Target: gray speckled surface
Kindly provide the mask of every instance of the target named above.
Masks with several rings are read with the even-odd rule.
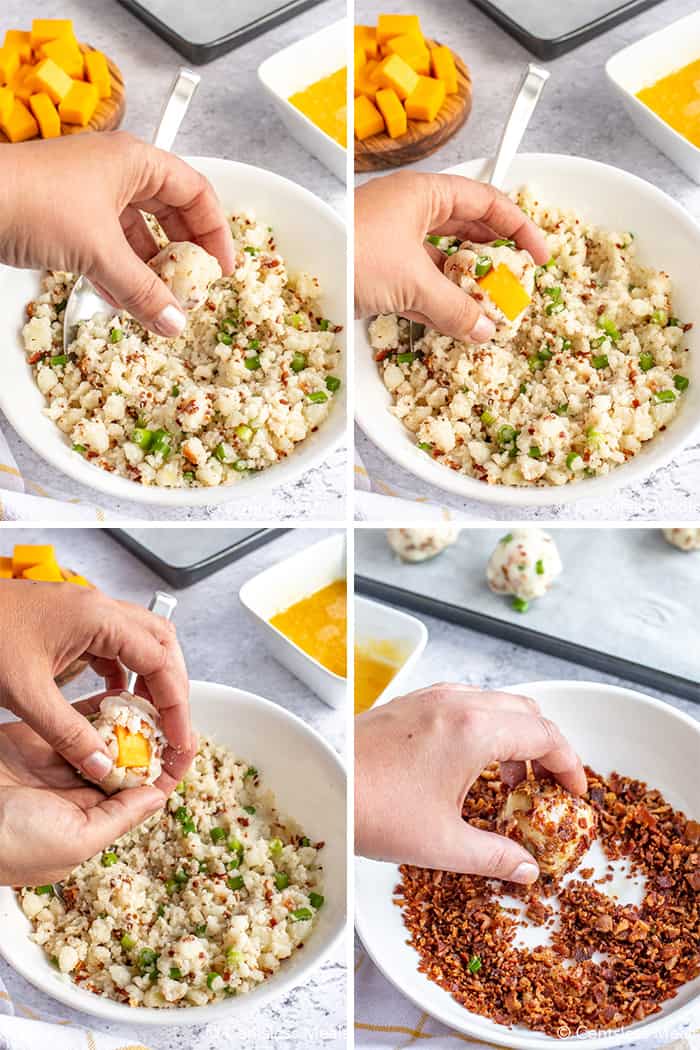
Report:
[[[622,167],[663,189],[700,219],[700,189],[637,131],[608,86],[603,65],[614,52],[697,9],[697,0],[667,0],[561,57],[545,64],[552,74],[521,146],[525,152],[556,152],[583,156]],[[437,153],[413,166],[418,170],[438,171],[471,158],[493,155],[524,64],[537,59],[467,0],[417,0],[409,6],[421,16],[426,32],[456,49],[470,67],[474,89],[473,109],[466,127]],[[358,428],[356,436],[358,450],[370,475],[390,485],[454,508],[471,518],[483,520],[689,520],[698,516],[700,505],[700,445],[682,451],[670,466],[656,473],[641,484],[624,488],[608,500],[584,499],[573,504],[534,508],[496,507],[476,501],[465,501],[413,477],[372,444]],[[371,22],[379,11],[400,12],[407,6],[399,0],[356,0],[357,21]],[[556,19],[556,5],[551,5],[551,18]]]
[[[342,754],[345,750],[345,711],[328,708],[284,668],[268,657],[263,658],[251,624],[238,601],[238,590],[248,578],[289,554],[330,534],[328,530],[292,531],[188,589],[174,592],[180,601],[175,619],[191,677],[238,686],[271,698],[313,726]],[[311,979],[278,1002],[234,1022],[193,1028],[177,1027],[162,1029],[105,1024],[54,1002],[16,974],[5,962],[0,960],[0,975],[14,998],[31,1009],[113,1033],[156,1050],[226,1050],[237,1045],[283,1050],[302,1045],[341,1050],[345,1045],[347,975],[343,940]],[[146,605],[154,589],[169,589],[160,579],[99,529],[3,529],[0,533],[0,548],[6,552],[14,542],[55,543],[61,562],[85,573],[93,582],[112,595]],[[87,673],[65,691],[73,698],[98,687],[98,679]],[[236,645],[221,644],[222,622]]]
[[[345,209],[345,190],[342,184],[290,137],[257,80],[257,67],[268,56],[344,16],[345,0],[325,1],[208,65],[195,67],[203,79],[176,142],[176,152],[192,155],[221,156],[272,170],[306,187],[343,213]],[[122,70],[127,88],[127,113],[122,127],[150,141],[175,72],[186,60],[115,0],[37,0],[30,12],[23,0],[3,0],[0,28],[23,27],[33,16],[73,18],[80,37],[113,56]],[[0,412],[0,424],[24,477],[50,492],[60,492],[63,498],[98,504],[108,513],[132,519],[276,521],[337,521],[345,519],[347,450],[337,450],[320,466],[308,472],[300,481],[280,487],[262,501],[184,510],[153,507],[109,498],[59,474],[16,436]]]
[[[435,682],[458,681],[488,689],[497,689],[518,683],[552,680],[601,682],[636,689],[662,700],[700,720],[700,705],[663,692],[641,687],[620,678],[599,673],[587,668],[509,643],[427,616],[420,615],[429,633],[426,649],[410,675],[402,684],[401,691],[407,693]],[[358,573],[362,573],[362,558],[356,558],[355,568]],[[451,1045],[440,1040],[436,1038],[436,1046]]]

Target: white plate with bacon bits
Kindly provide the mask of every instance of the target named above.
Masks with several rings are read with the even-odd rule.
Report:
[[[597,836],[575,867],[543,896],[539,882],[526,903],[524,893],[501,881],[409,870],[360,858],[356,864],[356,924],[364,946],[377,967],[411,1001],[450,1028],[478,1040],[519,1050],[537,1050],[574,1044],[592,1048],[619,1047],[638,1042],[661,1048],[685,1031],[700,1010],[700,781],[697,776],[700,722],[662,702],[633,691],[596,683],[552,681],[514,685],[509,691],[534,697],[545,715],[557,723],[590,769],[588,801],[596,816]],[[483,792],[494,818],[507,794],[503,786],[479,780],[468,794],[465,813]],[[512,939],[494,937],[502,923],[515,923]]]

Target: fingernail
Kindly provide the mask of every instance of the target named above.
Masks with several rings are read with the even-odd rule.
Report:
[[[524,862],[516,867],[511,877],[511,881],[523,884],[530,884],[536,881],[539,875],[539,868],[533,863]]]
[[[173,305],[169,303],[160,313],[155,321],[156,330],[162,335],[171,337],[179,335],[186,325],[186,318],[183,312]]]
[[[489,318],[482,314],[479,318],[469,334],[469,339],[474,342],[483,343],[495,337],[496,331],[494,323]]]
[[[104,779],[113,768],[113,761],[103,752],[95,751],[85,759],[82,765],[83,772],[91,779],[98,782]]]

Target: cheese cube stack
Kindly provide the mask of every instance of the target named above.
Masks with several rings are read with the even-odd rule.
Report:
[[[0,129],[11,143],[39,137],[52,138],[62,135],[62,124],[87,127],[101,100],[111,97],[111,75],[106,57],[100,51],[83,52],[74,33],[71,19],[39,19],[33,21],[31,30],[7,29],[0,51]]]
[[[448,47],[429,45],[424,38],[418,15],[387,15],[381,14],[375,26],[357,25],[354,31],[355,55],[354,83],[355,103],[355,137],[361,141],[383,132],[396,139],[407,133],[408,120],[432,122],[436,119],[448,95],[458,93],[458,76],[454,57]]]
[[[85,577],[62,568],[58,563],[53,545],[31,545],[19,544],[14,547],[13,555],[9,557],[0,556],[0,579],[21,579],[45,582],[69,582],[80,586],[91,587],[92,585]]]

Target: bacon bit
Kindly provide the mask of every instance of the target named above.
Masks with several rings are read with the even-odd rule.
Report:
[[[44,358],[50,351],[36,351],[27,359],[29,364],[33,365]]]

